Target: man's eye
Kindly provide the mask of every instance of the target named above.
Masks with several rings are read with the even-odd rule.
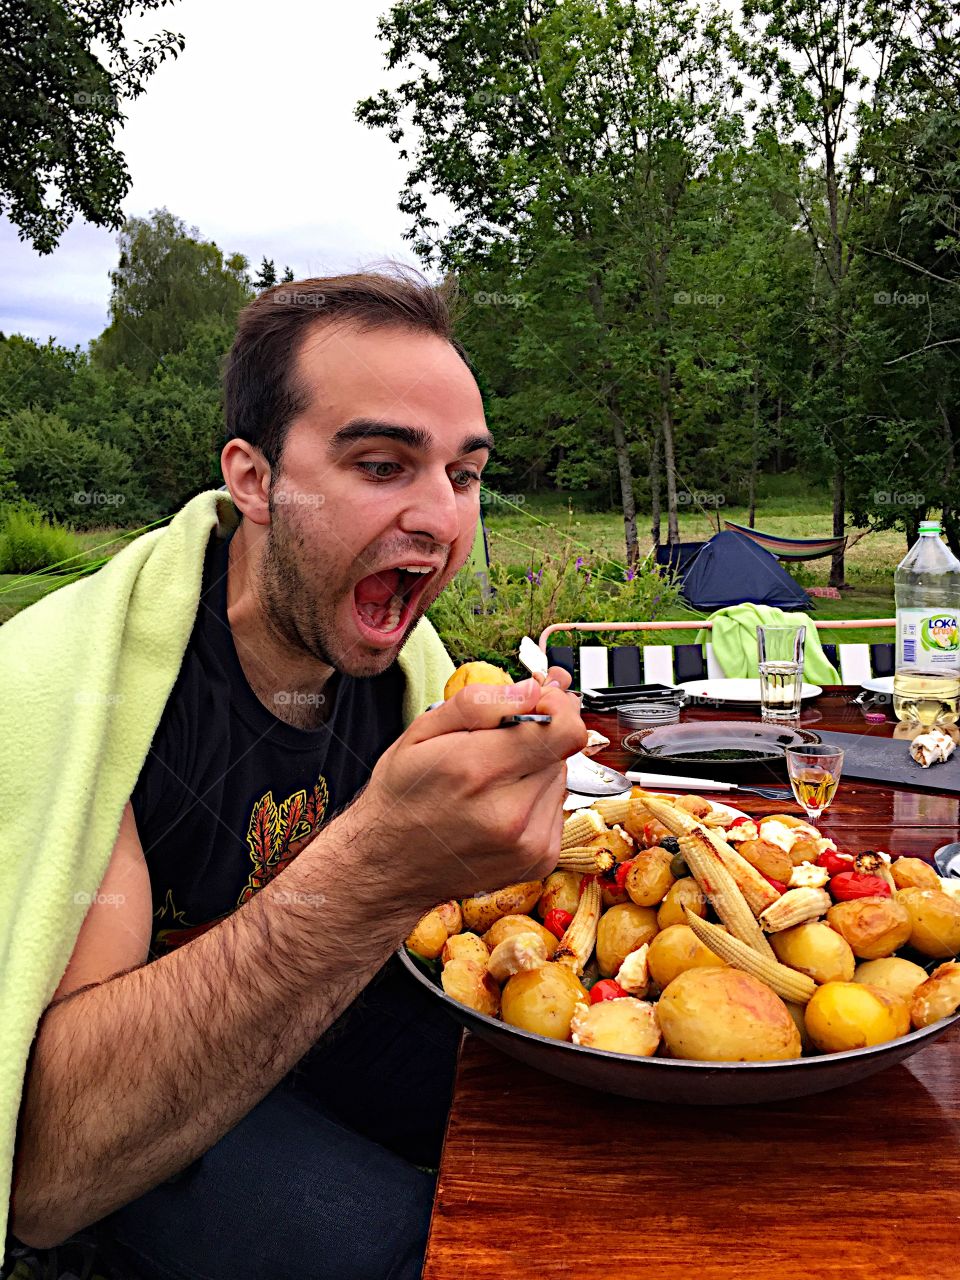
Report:
[[[357,464],[366,474],[377,480],[384,480],[392,478],[400,469],[399,464],[388,461],[365,461]]]
[[[454,484],[458,488],[465,489],[470,487],[474,483],[479,483],[480,479],[479,474],[473,471],[465,470],[462,470],[451,473],[451,478]]]

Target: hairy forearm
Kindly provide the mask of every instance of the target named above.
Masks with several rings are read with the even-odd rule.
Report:
[[[284,1076],[367,983],[415,921],[419,910],[398,905],[365,867],[364,842],[348,811],[328,827],[284,872],[227,919],[170,955],[71,995],[49,1008],[41,1022],[22,1104],[11,1226],[35,1245],[52,1244],[136,1198],[194,1161],[242,1118]]]

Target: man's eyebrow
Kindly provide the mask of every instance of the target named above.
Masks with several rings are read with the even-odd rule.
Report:
[[[399,443],[420,452],[427,452],[433,443],[433,437],[426,429],[372,419],[361,418],[350,421],[336,431],[330,441],[330,447],[335,451],[358,441],[384,439]],[[462,441],[458,452],[460,456],[480,450],[493,450],[493,437],[487,432],[469,435]]]

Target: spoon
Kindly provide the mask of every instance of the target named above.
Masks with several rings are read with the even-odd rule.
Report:
[[[935,865],[940,875],[945,878],[953,878],[960,879],[960,841],[953,841],[936,850],[933,856]]]

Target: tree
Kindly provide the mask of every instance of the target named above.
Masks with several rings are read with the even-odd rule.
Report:
[[[688,183],[708,161],[726,127],[728,100],[738,92],[724,65],[725,21],[716,9],[676,0],[644,4],[614,0],[600,8],[589,0],[510,0],[502,5],[437,3],[428,6],[401,0],[379,24],[390,68],[403,67],[412,74],[394,92],[383,90],[357,106],[360,120],[386,130],[412,164],[399,207],[412,218],[408,236],[421,259],[461,275],[474,291],[487,263],[532,284],[514,359],[519,367],[553,382],[556,416],[599,433],[616,458],[628,565],[637,562],[636,497],[634,483],[637,414],[647,420],[647,452],[656,457],[652,440],[662,441],[671,541],[678,535],[672,374],[667,340],[669,263]],[[426,196],[445,196],[455,214],[442,235]],[[642,386],[634,391],[625,380],[633,374]],[[637,316],[644,314],[639,351]]]
[[[277,275],[274,261],[272,259],[268,260],[265,255],[262,259],[261,265],[253,284],[255,291],[260,292],[269,288],[277,283]]]
[[[246,274],[247,259],[238,253],[226,258],[216,244],[202,240],[196,228],[189,229],[165,208],[152,213],[148,219],[130,218],[119,235],[120,253],[119,266],[111,275],[110,324],[92,348],[96,361],[107,369],[124,365],[145,380],[164,358],[183,349],[192,325],[203,320],[220,320],[232,326],[241,307],[252,297]]]
[[[288,264],[284,269],[281,279],[281,283],[288,283],[294,281],[295,277],[292,269]]]
[[[0,0],[0,101],[4,126],[0,132],[0,209],[40,254],[51,253],[76,213],[97,226],[118,227],[122,219],[120,205],[132,182],[123,156],[114,145],[115,130],[125,119],[122,106],[145,92],[146,82],[168,56],[176,57],[184,48],[184,37],[166,30],[145,41],[128,41],[123,27],[130,19],[166,6],[172,0]]]

